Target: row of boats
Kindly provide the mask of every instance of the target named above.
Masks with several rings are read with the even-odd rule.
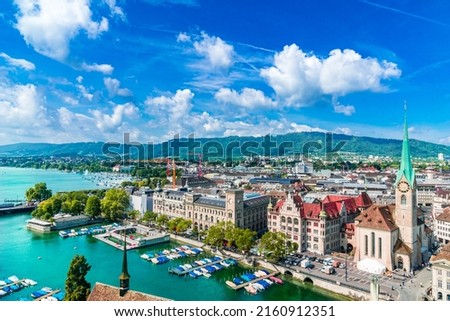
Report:
[[[191,247],[187,245],[182,245],[182,246],[175,248],[170,249],[166,249],[162,251],[154,252],[148,252],[141,255],[140,257],[155,264],[163,264],[178,258],[184,258],[188,256],[196,256],[203,252],[204,249]]]
[[[285,283],[280,279],[272,275],[268,271],[264,270],[259,270],[252,273],[244,273],[239,277],[235,277],[232,281],[228,280],[226,282],[227,285],[234,289],[238,286],[248,283],[244,288],[247,293],[252,294],[257,294],[257,293],[265,290],[274,284],[281,284]]]
[[[43,288],[39,290],[32,293],[31,294],[32,299],[36,299],[42,298],[41,300],[42,301],[61,301],[63,300],[65,295],[64,292],[56,290],[56,291],[48,287],[43,287]],[[47,296],[44,298],[41,297]]]
[[[101,234],[106,232],[105,228],[101,226],[91,226],[93,227],[86,228],[82,228],[78,230],[73,229],[69,230],[63,230],[59,232],[59,235],[63,238],[80,236],[85,235],[92,235]]]
[[[0,280],[0,297],[3,297],[7,295],[21,290],[28,287],[37,285],[37,282],[31,279],[20,279],[15,275]],[[64,297],[64,292],[58,290],[54,291],[54,290],[48,287],[44,287],[37,291],[32,292],[30,296],[33,299],[37,299],[42,298],[42,301],[62,301]],[[23,297],[18,300],[22,301],[30,301],[30,298]]]
[[[204,258],[200,259],[188,264],[180,265],[174,268],[170,268],[168,272],[173,273],[180,275],[188,275],[193,278],[197,278],[201,276],[208,278],[215,272],[228,267],[232,266],[237,265],[237,261],[231,258],[224,259],[219,256],[215,256],[210,258]]]
[[[20,279],[16,276],[14,275],[7,278],[0,280],[0,297],[2,297],[12,293],[17,292],[24,288],[31,286],[33,286],[37,284],[38,283],[33,280],[29,279]]]

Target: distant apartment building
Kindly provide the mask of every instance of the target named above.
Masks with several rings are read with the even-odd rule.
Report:
[[[435,228],[434,232],[437,240],[442,244],[446,244],[450,242],[450,207],[448,207],[444,209],[444,210],[441,214],[436,217],[434,222],[435,224]]]
[[[314,253],[323,254],[341,250],[347,248],[347,224],[353,223],[356,216],[360,213],[362,209],[366,208],[373,203],[365,192],[357,197],[353,197],[338,195],[328,195],[321,201],[316,200],[314,203],[308,203],[304,202],[301,196],[297,194],[289,193],[285,199],[278,200],[275,205],[269,204],[268,221],[268,230],[274,232],[281,232],[286,234],[289,240],[298,244],[299,251],[309,251]]]
[[[269,202],[269,197],[255,193],[251,194],[246,194],[241,190],[225,190],[225,197],[204,195],[192,192],[186,189],[172,190],[167,190],[157,189],[154,195],[153,211],[159,214],[164,214],[172,218],[180,217],[191,220],[194,226],[201,230],[205,230],[221,221],[229,221],[235,224],[236,227],[253,230],[260,234],[264,233],[267,229],[267,209]]]
[[[432,264],[432,295],[434,300],[443,301],[450,301],[450,243],[445,245],[436,256],[432,256],[430,260]]]
[[[138,191],[136,191],[131,194],[131,205],[133,209],[139,211],[141,215],[148,211],[152,211],[153,209],[153,195],[154,191],[148,188],[146,189],[142,188]]]
[[[445,208],[450,206],[450,190],[445,190],[438,188],[436,191],[434,198],[433,196],[433,202],[432,213],[433,219],[441,214],[442,214]]]

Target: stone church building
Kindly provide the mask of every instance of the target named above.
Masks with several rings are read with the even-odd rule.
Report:
[[[407,123],[405,115],[404,132],[402,147],[401,164],[395,182],[395,204],[387,205],[373,205],[363,211],[355,220],[355,229],[356,243],[354,261],[358,262],[365,259],[374,260],[384,265],[388,271],[398,268],[403,269],[409,272],[421,264],[428,258],[431,242],[426,232],[424,221],[418,217],[417,196],[417,188],[415,174],[411,161]]]

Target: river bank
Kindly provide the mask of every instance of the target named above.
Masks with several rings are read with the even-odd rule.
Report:
[[[93,285],[97,282],[114,285],[118,285],[118,278],[120,274],[122,265],[122,251],[88,236],[82,236],[70,238],[62,238],[55,232],[44,234],[34,232],[26,229],[26,221],[31,216],[23,215],[5,216],[0,218],[0,242],[2,246],[0,257],[0,279],[15,275],[21,278],[29,278],[38,282],[37,286],[28,288],[0,299],[4,301],[16,301],[23,297],[29,297],[30,293],[45,286],[54,289],[64,289],[65,279],[71,260],[75,254],[84,255],[92,267],[87,276],[87,280]],[[339,296],[301,283],[294,280],[285,279],[285,284],[281,286],[275,286],[256,295],[250,295],[243,291],[236,291],[229,288],[225,285],[225,281],[254,269],[246,266],[237,266],[216,272],[210,279],[202,278],[194,279],[168,274],[168,268],[181,264],[189,263],[194,258],[186,258],[160,265],[156,265],[144,260],[140,256],[149,251],[161,251],[165,249],[180,246],[181,240],[129,251],[128,256],[129,272],[131,276],[131,289],[142,292],[181,301],[261,301],[265,300],[274,301],[319,301],[342,300]]]

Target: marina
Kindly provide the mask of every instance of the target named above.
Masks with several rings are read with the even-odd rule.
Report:
[[[20,291],[21,290],[26,287],[33,286],[37,284],[38,283],[33,280],[29,279],[19,279],[16,275],[12,275],[7,278],[0,280],[0,297],[3,297],[9,294]]]

